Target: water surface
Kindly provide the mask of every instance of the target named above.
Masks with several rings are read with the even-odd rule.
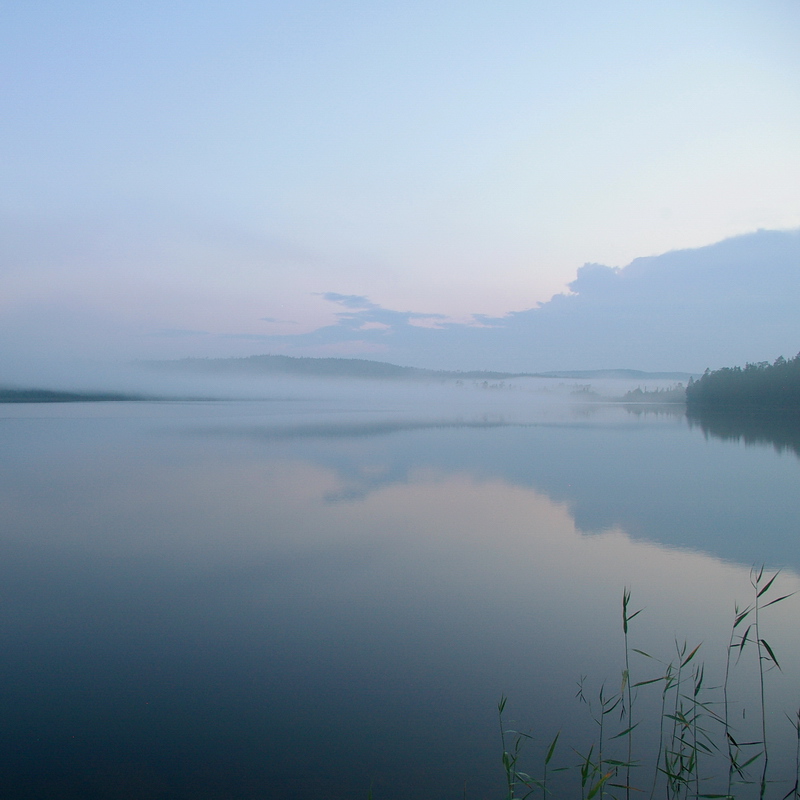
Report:
[[[496,707],[500,694],[509,695],[508,721],[533,734],[529,767],[557,730],[579,750],[597,735],[588,710],[573,697],[582,674],[592,697],[604,681],[617,690],[622,662],[621,594],[629,586],[642,613],[632,625],[633,646],[670,660],[677,640],[700,643],[711,675],[720,677],[734,601],[747,602],[751,564],[785,569],[778,581],[786,592],[799,587],[800,462],[793,450],[715,436],[677,414],[631,413],[621,406],[534,406],[524,397],[488,406],[480,396],[419,389],[416,396],[343,396],[239,402],[126,403],[3,407],[0,412],[2,540],[0,564],[2,796],[9,798],[353,798],[447,798],[484,798],[501,796],[503,786]],[[785,670],[768,675],[776,779],[792,780],[791,728],[782,714],[800,705],[798,607],[792,598],[763,615]],[[736,713],[754,719],[753,667],[740,666]],[[642,678],[655,676],[655,665],[641,659],[632,666]],[[565,743],[560,759],[573,765],[577,758]]]

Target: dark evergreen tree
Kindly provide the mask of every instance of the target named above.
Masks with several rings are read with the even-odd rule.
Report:
[[[788,360],[781,356],[772,365],[767,362],[749,363],[744,367],[732,367],[713,371],[707,370],[699,380],[690,382],[686,390],[686,400],[689,407],[708,409],[771,410],[800,412],[800,353],[792,359]]]

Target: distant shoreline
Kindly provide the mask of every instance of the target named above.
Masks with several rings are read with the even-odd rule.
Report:
[[[16,389],[0,388],[0,403],[55,403],[78,402],[110,402],[133,401],[150,401],[160,399],[150,396],[109,392],[73,392],[56,390],[34,389]]]
[[[652,372],[623,369],[612,369],[526,373],[482,370],[468,371],[434,370],[400,366],[386,362],[347,358],[319,358],[270,355],[262,355],[243,358],[187,358],[171,361],[140,361],[135,364],[161,374],[204,376],[219,378],[244,376],[255,377],[287,377],[334,380],[402,381],[411,382],[450,381],[506,381],[518,379],[599,380],[615,379],[644,381],[651,380],[685,380],[692,377],[690,373]],[[168,397],[103,390],[87,391],[36,388],[0,387],[0,404],[19,403],[141,402],[145,401],[214,399],[206,397]]]
[[[613,369],[531,372],[505,372],[493,370],[437,370],[403,366],[370,359],[302,357],[279,355],[255,355],[241,358],[187,358],[171,360],[137,362],[142,366],[159,371],[199,374],[291,375],[301,377],[402,380],[507,380],[525,378],[550,379],[579,379],[678,380],[685,381],[694,376],[688,372],[650,372],[628,369]]]

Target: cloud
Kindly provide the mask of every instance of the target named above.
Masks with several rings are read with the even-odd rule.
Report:
[[[515,371],[616,368],[699,371],[711,367],[792,356],[800,347],[800,316],[795,305],[800,294],[800,231],[760,231],[696,249],[680,250],[635,260],[623,268],[588,263],[579,269],[566,294],[558,294],[539,306],[500,317],[475,316],[470,324],[447,322],[443,316],[381,308],[364,297],[326,293],[323,297],[353,310],[339,313],[337,323],[297,336],[271,337],[286,353],[297,347],[306,355],[321,347],[328,355],[340,347],[352,354],[354,347],[404,365],[438,368],[471,369],[487,368]],[[437,320],[433,327],[414,324],[420,319]]]
[[[615,290],[616,284],[615,280],[622,271],[618,268],[610,268],[600,264],[588,263],[578,270],[576,279],[567,286],[573,294],[581,294],[585,296],[590,294],[601,295]]]
[[[379,307],[370,301],[366,297],[357,295],[345,295],[333,292],[320,293],[324,299],[341,305],[347,308],[354,309],[374,309]]]
[[[334,331],[338,331],[340,335],[346,335],[347,331],[364,331],[397,332],[407,327],[430,327],[438,325],[440,321],[446,319],[446,315],[406,311],[398,311],[381,307],[364,296],[344,295],[332,292],[320,294],[326,300],[343,306],[349,310],[337,313],[338,323],[321,330],[334,339],[339,338]]]
[[[35,293],[46,281],[50,260],[43,251],[41,263],[8,261],[4,286],[12,287],[0,302],[0,337],[6,344],[0,366],[8,374],[39,359],[49,363],[74,357],[110,359],[243,356],[266,352],[310,356],[364,356],[409,366],[462,370],[483,369],[525,372],[624,368],[660,371],[694,371],[794,355],[800,348],[800,316],[796,308],[800,290],[800,231],[760,231],[702,247],[640,258],[623,267],[589,263],[579,268],[567,291],[534,306],[499,316],[478,315],[458,323],[444,315],[383,307],[364,295],[318,292],[313,302],[336,307],[330,324],[314,329],[286,325],[279,333],[262,332],[264,322],[287,324],[290,320],[264,316],[264,296],[282,306],[285,286],[250,292],[243,303],[232,301],[214,281],[198,291],[205,278],[202,270],[172,275],[170,293],[157,292],[145,280],[140,287],[132,270],[129,284],[118,286],[115,277],[93,273],[71,288],[66,275],[42,297]],[[216,303],[213,314],[194,313],[210,296]],[[77,246],[71,257],[80,261],[87,253]],[[150,252],[135,236],[132,242]],[[262,286],[260,272],[252,285]]]

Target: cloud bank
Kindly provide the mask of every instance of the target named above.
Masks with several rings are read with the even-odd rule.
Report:
[[[137,300],[142,308],[115,316],[115,294],[100,279],[92,284],[94,296],[70,290],[67,282],[44,301],[20,290],[17,301],[0,305],[0,336],[4,342],[0,366],[8,381],[27,364],[49,364],[47,370],[69,358],[119,359],[240,356],[267,353],[301,356],[360,357],[431,369],[495,370],[527,372],[624,368],[660,371],[693,371],[793,355],[800,350],[800,231],[761,231],[695,249],[679,250],[636,260],[621,268],[589,263],[580,268],[568,291],[534,307],[497,317],[475,314],[467,322],[456,322],[442,314],[385,308],[362,295],[333,292],[309,292],[309,302],[336,309],[321,318],[334,321],[316,328],[292,322],[293,312],[280,319],[281,333],[260,333],[264,318],[258,291],[215,329],[184,324],[197,284],[189,278],[174,285],[172,295],[151,297],[139,286]],[[130,273],[130,287],[137,287],[136,273]],[[173,322],[168,311],[171,302],[176,310]]]
[[[343,307],[336,323],[302,335],[264,336],[261,341],[274,352],[299,355],[363,355],[412,366],[459,369],[494,369],[514,371],[614,368],[700,371],[725,365],[793,355],[800,349],[800,231],[760,231],[696,249],[682,250],[635,260],[622,269],[589,263],[579,269],[568,294],[558,294],[539,306],[500,317],[475,316],[467,325],[447,322],[441,317],[381,308],[364,297],[327,293],[323,297]]]

